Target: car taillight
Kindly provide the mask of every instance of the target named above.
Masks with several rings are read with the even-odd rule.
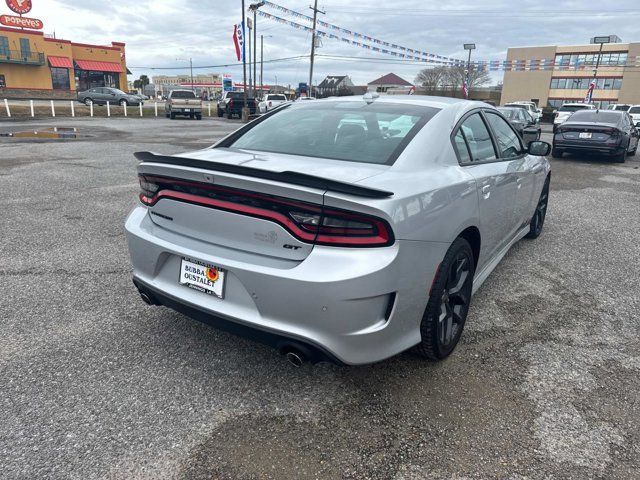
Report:
[[[203,206],[258,218],[274,222],[280,225],[302,242],[331,246],[352,247],[379,247],[392,245],[395,241],[391,227],[386,221],[375,216],[340,209],[326,208],[321,205],[227,187],[151,175],[138,175],[141,189],[139,199],[144,205],[151,207],[164,198]]]

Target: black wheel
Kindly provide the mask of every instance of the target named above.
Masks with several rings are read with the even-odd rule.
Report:
[[[228,113],[226,115],[227,119],[231,120],[233,118],[233,114],[231,112],[227,112]]]
[[[457,238],[450,247],[437,272],[430,294],[429,300],[420,326],[421,336],[421,343],[415,347],[417,353],[432,361],[443,360],[451,354],[457,345],[463,330],[470,304],[474,272],[474,261],[473,252],[468,242],[462,238]]]
[[[542,191],[533,216],[530,222],[530,230],[526,237],[532,239],[538,238],[542,232],[547,211],[549,194],[549,179],[547,179]]]
[[[172,112],[170,114],[170,119],[172,119],[172,120],[176,118],[176,114]]]
[[[199,114],[197,116],[196,114],[196,119],[198,120],[202,120],[202,116],[203,115]]]
[[[93,100],[91,98],[87,98],[84,100],[84,104],[87,106],[91,106],[93,104]]]
[[[562,158],[563,154],[563,151],[558,149],[554,147],[552,150],[552,157],[555,158]]]
[[[627,154],[627,152],[626,148],[623,152],[613,157],[614,162],[619,163],[625,163]]]
[[[170,114],[167,112],[165,112],[165,116],[166,118],[170,118]]]
[[[224,113],[219,107],[217,110],[217,116],[220,118],[222,118],[224,114]]]

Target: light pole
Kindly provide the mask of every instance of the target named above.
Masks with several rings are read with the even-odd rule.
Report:
[[[476,44],[471,43],[469,44],[463,44],[465,50],[468,50],[468,58],[466,70],[465,75],[466,76],[465,83],[466,88],[464,89],[465,99],[469,99],[470,89],[470,73],[471,55],[472,51],[476,49]]]
[[[190,69],[190,76],[191,90],[194,91],[194,84],[193,69],[193,65],[192,58],[189,58],[188,61],[189,61]],[[184,61],[186,62],[187,60],[183,58],[176,58],[176,61]]]
[[[245,47],[246,43],[245,32],[245,1],[243,0],[241,2],[242,14],[243,46],[242,45],[243,50],[242,54],[243,60],[243,86],[244,84],[243,93],[244,105],[242,111],[242,121],[247,123],[249,116],[248,102],[246,84],[247,79],[246,74],[246,51]]]
[[[253,12],[253,33],[254,37],[253,44],[254,53],[253,60],[253,86],[254,84],[253,95],[256,99],[257,73],[257,10],[261,7],[265,5],[265,1],[263,1],[249,5],[249,10]]]
[[[592,38],[592,43],[600,45],[596,63],[593,73],[593,79],[591,83],[588,88],[588,91],[586,99],[586,103],[591,104],[597,80],[597,76],[604,44],[612,43],[612,39],[611,36],[600,36]]]
[[[272,38],[271,34],[266,36],[262,35],[260,36],[261,40],[261,44],[260,65],[260,86],[261,94],[264,94],[263,83],[263,66],[264,58],[263,60],[264,44],[264,38]]]
[[[326,13],[318,9],[318,0],[314,0],[314,6],[310,7],[313,11],[312,43],[310,57],[310,66],[309,81],[307,97],[312,97],[312,89],[313,75],[315,54],[316,42],[316,34],[317,18],[317,14],[320,13],[324,14]]]

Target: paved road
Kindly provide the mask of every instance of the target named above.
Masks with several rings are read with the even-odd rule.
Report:
[[[239,479],[272,478],[434,479],[491,478],[531,479],[640,478],[640,247],[640,162],[634,159],[621,166],[596,159],[568,158],[553,162],[553,192],[545,231],[539,240],[519,242],[476,295],[461,346],[450,360],[434,366],[408,353],[374,366],[347,368],[323,365],[293,369],[272,349],[203,326],[166,309],[144,307],[133,289],[123,230],[124,217],[136,201],[137,186],[132,151],[145,150],[170,153],[203,147],[238,125],[218,120],[93,119],[57,119],[56,126],[78,126],[79,133],[95,136],[67,142],[5,139],[0,144],[0,411],[0,462],[3,478],[208,478]],[[53,125],[1,122],[0,132]]]

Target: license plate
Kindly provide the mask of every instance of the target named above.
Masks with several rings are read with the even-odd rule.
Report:
[[[179,280],[180,284],[204,293],[215,296],[219,298],[223,298],[224,290],[225,272],[219,267],[196,260],[183,258],[181,262],[180,276]]]
[[[592,133],[588,132],[582,132],[579,134],[579,138],[584,139],[591,139],[592,137]]]
[[[183,110],[186,112],[190,112],[190,110],[191,109],[187,108]]]

